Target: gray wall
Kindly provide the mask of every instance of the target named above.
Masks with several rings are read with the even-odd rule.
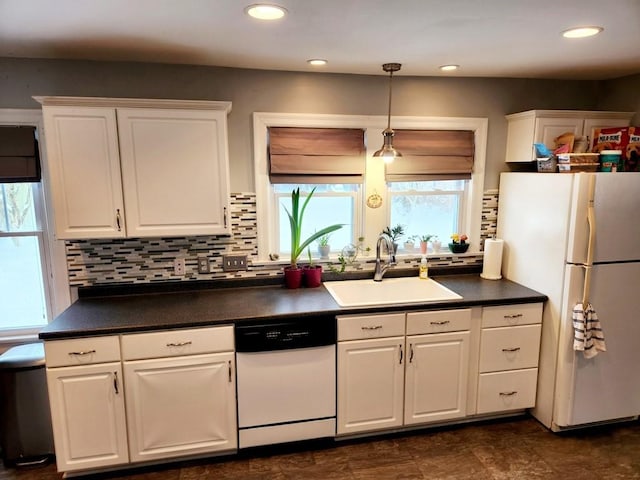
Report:
[[[231,163],[231,190],[237,192],[254,191],[252,148],[252,112],[322,113],[372,115],[386,115],[388,79],[385,75],[374,76],[266,71],[196,66],[111,62],[36,60],[0,58],[0,108],[38,108],[38,104],[30,98],[34,95],[55,95],[223,100],[234,102],[229,119],[229,143]],[[606,82],[516,79],[404,77],[400,74],[394,80],[393,115],[486,117],[490,120],[485,189],[497,188],[499,172],[507,169],[503,161],[506,139],[505,114],[531,109],[615,109],[640,111],[638,76]],[[630,103],[626,102],[627,92],[633,92],[634,98]]]

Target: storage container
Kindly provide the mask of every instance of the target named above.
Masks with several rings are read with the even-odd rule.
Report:
[[[560,154],[557,156],[558,166],[558,171],[561,173],[590,172],[594,172],[598,170],[599,164],[599,153],[568,153],[566,154]]]
[[[621,166],[620,161],[622,153],[622,150],[602,150],[600,153],[600,163],[602,172],[615,172],[619,170]]]

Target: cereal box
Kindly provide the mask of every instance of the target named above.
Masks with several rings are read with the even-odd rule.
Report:
[[[633,171],[637,172],[640,171],[640,126],[628,127],[628,141],[626,147],[623,151],[622,157],[624,164],[624,171]]]
[[[640,127],[610,127],[594,129],[594,136],[591,151],[595,153],[599,153],[604,150],[621,150],[622,154],[620,162],[620,171],[640,171]]]

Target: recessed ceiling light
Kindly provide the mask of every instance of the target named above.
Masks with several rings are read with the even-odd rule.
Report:
[[[589,26],[585,27],[578,27],[563,31],[562,34],[565,38],[581,38],[593,36],[603,31],[603,28],[598,26]]]
[[[327,60],[323,59],[310,59],[306,61],[308,62],[307,63],[314,66],[323,66],[327,64],[328,62]]]
[[[287,12],[286,9],[280,6],[272,4],[254,4],[246,7],[245,12],[252,17],[257,19],[264,20],[276,20],[284,17]]]
[[[459,65],[449,64],[451,65],[443,65],[439,67],[440,70],[445,72],[454,71],[458,69],[459,67]]]

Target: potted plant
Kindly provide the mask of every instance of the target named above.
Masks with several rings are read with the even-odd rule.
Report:
[[[452,242],[448,244],[450,249],[452,253],[464,253],[468,250],[469,244],[465,242],[469,237],[465,234],[461,234],[455,233],[451,235]]]
[[[404,243],[404,247],[405,251],[409,252],[413,252],[415,248],[415,241],[419,239],[418,235],[413,235],[408,237]]]
[[[297,264],[298,259],[302,253],[310,244],[318,239],[323,235],[329,234],[341,228],[342,224],[335,224],[324,228],[316,232],[304,240],[301,239],[302,229],[302,223],[305,210],[316,189],[313,188],[300,207],[300,188],[292,190],[291,199],[291,211],[284,207],[289,219],[291,232],[291,248],[290,265],[284,268],[285,283],[288,288],[296,288],[300,287],[302,279],[302,271]]]
[[[382,233],[390,237],[394,248],[394,255],[397,251],[398,241],[404,233],[404,228],[400,223],[392,228],[388,226],[383,229]]]
[[[434,254],[435,253],[439,253],[441,249],[442,245],[440,240],[438,236],[433,236],[431,242]]]
[[[322,276],[322,265],[316,264],[313,261],[310,248],[307,248],[307,251],[309,260],[309,264],[303,267],[303,282],[306,287],[313,288],[321,286]]]
[[[329,242],[330,234],[326,234],[319,237],[317,242],[318,244],[318,250],[321,259],[328,259],[331,247],[330,248]]]
[[[420,251],[423,255],[427,253],[428,246],[428,242],[430,241],[433,236],[434,235],[428,234],[423,235],[419,236],[420,242]]]

